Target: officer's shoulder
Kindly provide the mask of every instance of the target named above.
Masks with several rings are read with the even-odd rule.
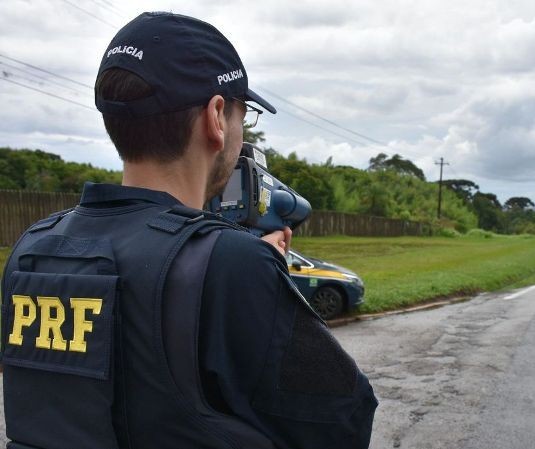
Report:
[[[221,230],[220,236],[218,238],[218,245],[229,247],[231,247],[235,250],[232,252],[246,252],[252,250],[271,253],[269,246],[266,242],[251,233],[229,228]]]
[[[67,209],[51,213],[48,217],[40,219],[32,224],[26,231],[33,232],[52,228],[68,214],[76,208]]]
[[[254,264],[263,263],[272,263],[270,264],[285,263],[284,259],[272,245],[257,237],[249,233],[232,229],[223,229],[220,234],[214,250],[218,256],[222,254],[230,259],[241,261],[242,266],[246,262],[250,262]]]

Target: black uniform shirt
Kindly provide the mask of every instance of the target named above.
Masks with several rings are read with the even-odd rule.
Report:
[[[272,246],[249,234],[229,229],[220,231],[209,262],[204,284],[199,324],[198,346],[199,370],[206,401],[216,410],[237,416],[267,434],[278,447],[292,449],[359,449],[368,447],[376,401],[368,381],[315,314],[311,312],[293,290],[287,280],[287,268],[285,260]],[[137,188],[106,185],[87,184],[82,199],[84,203],[99,203],[98,207],[123,203],[146,201],[170,206],[179,202],[167,193]],[[180,368],[180,361],[174,356],[178,333],[173,319],[180,313],[180,303],[174,300],[173,288],[180,288],[169,281],[164,295],[163,336],[171,370]]]

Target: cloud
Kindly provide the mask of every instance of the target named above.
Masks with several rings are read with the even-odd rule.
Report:
[[[284,153],[294,150],[312,162],[323,162],[332,154],[334,162],[366,168],[369,158],[383,150],[409,158],[422,168],[430,180],[439,176],[435,160],[441,156],[451,162],[446,173],[478,181],[487,191],[500,190],[502,195],[519,195],[535,197],[530,168],[535,166],[534,86],[535,78],[535,3],[531,0],[462,0],[413,2],[409,0],[320,0],[253,2],[245,0],[186,0],[179,2],[154,0],[149,8],[193,15],[216,25],[236,46],[249,73],[251,87],[266,88],[338,124],[387,143],[388,147],[361,146],[354,142],[361,139],[321,121],[267,94],[266,99],[293,114],[263,115],[259,127],[266,132],[267,143]],[[116,29],[63,2],[13,0],[0,2],[0,52],[92,86],[103,53]],[[0,80],[0,145],[43,148],[60,154],[69,160],[86,158],[96,165],[118,166],[97,113]],[[16,81],[92,106],[92,91],[41,72],[46,80],[22,80],[27,74],[0,64],[0,73],[6,69]],[[114,11],[89,0],[81,0],[75,4],[107,22],[121,26],[148,7],[143,0],[113,1]],[[296,116],[330,130],[336,135],[299,120]],[[87,94],[72,92],[74,86]]]
[[[451,114],[443,119],[444,124],[449,124],[448,130],[439,147],[441,151],[454,157],[457,164],[463,164],[475,174],[492,179],[499,179],[514,182],[529,181],[533,179],[533,167],[535,167],[535,95],[530,88],[532,84],[531,80],[517,81],[513,83],[506,81],[476,95]]]
[[[108,139],[94,140],[59,134],[44,134],[37,132],[18,134],[16,133],[0,131],[0,136],[1,146],[5,146],[17,149],[27,148],[30,149],[38,149],[61,156],[64,160],[82,163],[90,163],[94,166],[107,169],[122,170],[122,163],[113,145]],[[26,144],[20,145],[21,140]]]
[[[294,151],[300,159],[306,159],[308,163],[320,164],[325,163],[330,156],[334,165],[345,165],[363,169],[368,168],[369,159],[379,153],[382,149],[377,147],[356,145],[345,142],[338,142],[318,136],[312,136],[305,140],[298,140],[288,136],[280,135],[275,135],[270,138],[268,143],[279,149],[280,153],[286,156]]]
[[[46,96],[40,93],[31,91],[27,92],[19,86],[8,85],[8,90],[2,93],[3,106],[0,110],[0,130],[20,134],[38,132],[44,135],[49,134],[82,135],[81,136],[101,138],[105,136],[101,117],[96,109],[90,110],[74,104],[67,103],[60,99]],[[92,108],[93,99],[89,97],[80,98],[72,96],[63,91],[59,92],[54,90],[50,85],[45,86],[36,86],[46,91],[57,93]],[[36,85],[21,80],[26,84],[32,86]],[[18,77],[13,79],[21,81]],[[2,83],[0,87],[6,87]]]

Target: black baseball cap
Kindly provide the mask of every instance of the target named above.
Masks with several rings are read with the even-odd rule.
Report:
[[[152,87],[153,92],[151,96],[126,102],[106,100],[95,94],[95,102],[98,110],[109,115],[133,117],[142,117],[181,110],[205,104],[215,95],[219,94],[226,98],[236,98],[254,102],[275,115],[276,109],[268,102],[249,88],[247,74],[238,54],[232,44],[212,25],[192,17],[164,12],[145,12],[124,26],[112,40],[102,59],[97,78],[108,69],[117,68],[129,71],[140,77]]]

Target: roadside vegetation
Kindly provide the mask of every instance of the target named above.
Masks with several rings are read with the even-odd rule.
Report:
[[[327,210],[425,222],[435,237],[358,238],[346,237],[294,238],[294,247],[306,254],[339,264],[355,271],[363,278],[366,288],[366,302],[361,312],[374,312],[397,308],[440,297],[494,290],[508,286],[516,287],[535,282],[535,203],[528,197],[511,197],[501,205],[495,194],[481,192],[474,182],[464,179],[447,179],[443,181],[441,220],[436,219],[439,183],[426,180],[424,173],[415,164],[399,155],[388,156],[382,152],[371,158],[366,169],[333,165],[331,157],[321,164],[312,164],[292,153],[286,157],[271,148],[264,148],[270,172],[309,200],[314,210]],[[85,181],[120,183],[122,172],[96,168],[91,165],[63,161],[60,156],[39,150],[0,148],[0,189],[75,192],[80,192]],[[245,128],[245,140],[261,146],[265,140],[262,131],[254,132]],[[0,248],[0,269],[4,265],[8,250]]]
[[[360,310],[362,314],[394,309],[444,297],[469,295],[482,291],[491,291],[509,287],[517,287],[535,283],[535,235],[506,236],[479,232],[474,233],[458,237],[401,237],[393,238],[333,237],[295,238],[292,245],[295,249],[313,257],[317,257],[353,270],[361,276],[366,288],[365,303]]]
[[[93,167],[91,164],[85,163],[66,162],[58,155],[39,150],[22,149],[16,150],[10,148],[2,147],[0,151],[0,189],[58,192],[70,192],[77,193],[81,192],[85,181],[113,183],[120,184],[122,177],[122,172]]]
[[[439,186],[437,182],[426,180],[424,172],[411,161],[396,154],[390,157],[383,153],[371,158],[366,169],[334,165],[331,158],[320,164],[312,164],[292,153],[286,157],[271,148],[264,148],[270,172],[309,200],[314,210],[325,210],[405,220],[426,222],[436,235],[455,231],[463,233],[475,228],[506,234],[535,233],[535,203],[527,197],[511,197],[501,205],[495,194],[481,192],[473,181],[462,179],[447,179],[443,181],[441,213],[441,219],[437,220],[437,202]],[[60,156],[39,150],[0,148],[0,189],[70,192],[80,192],[85,181],[121,183],[122,172],[96,168],[91,165],[63,161]],[[245,140],[262,146],[263,133],[245,130]]]

